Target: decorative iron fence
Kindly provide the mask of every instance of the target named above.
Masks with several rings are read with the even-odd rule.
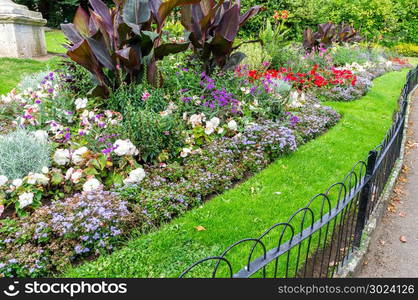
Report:
[[[325,278],[332,277],[347,261],[353,251],[360,246],[363,230],[381,197],[387,182],[400,155],[401,151],[408,104],[408,96],[418,83],[418,67],[409,72],[399,102],[399,111],[395,114],[393,124],[382,143],[370,152],[365,160],[359,161],[342,181],[334,184],[325,192],[317,195],[310,200],[306,207],[300,209],[293,214],[287,222],[275,224],[265,231],[260,237],[244,239],[233,244],[218,256],[205,258],[192,265],[181,274],[179,278],[190,277],[206,277],[241,278],[260,277],[264,278],[313,277]]]

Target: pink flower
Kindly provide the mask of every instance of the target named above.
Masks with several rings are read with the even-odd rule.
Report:
[[[142,95],[141,99],[144,101],[148,99],[151,95],[150,93],[146,92],[145,91]]]

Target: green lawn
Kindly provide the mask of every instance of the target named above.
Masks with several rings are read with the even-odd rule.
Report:
[[[326,134],[310,142],[291,155],[279,159],[263,171],[237,187],[216,197],[202,206],[187,213],[152,233],[144,235],[134,234],[126,246],[110,255],[103,256],[96,260],[70,269],[61,276],[68,277],[175,277],[190,264],[201,258],[218,255],[229,245],[243,238],[257,237],[273,224],[279,222],[285,222],[292,213],[304,206],[312,196],[327,189],[333,183],[341,180],[358,160],[365,158],[369,150],[379,144],[392,122],[392,114],[396,107],[398,98],[405,81],[406,70],[385,75],[377,79],[373,88],[366,96],[357,101],[349,103],[327,103],[343,115],[342,120]],[[238,251],[230,257],[233,262],[243,258],[243,252]],[[195,226],[203,226],[206,230],[200,231],[196,230]]]
[[[0,58],[0,95],[7,93],[14,88],[20,81],[23,75],[38,72],[42,70],[49,69],[53,70],[59,61],[61,59],[57,57],[44,62],[28,59],[2,58]]]
[[[34,73],[47,69],[53,70],[61,58],[56,57],[46,61],[40,61],[29,59],[0,58],[0,95],[7,93],[14,88],[20,81],[23,75]],[[65,53],[65,48],[61,46],[65,42],[65,38],[61,31],[55,30],[54,31],[46,32],[46,40],[48,52],[55,53]]]
[[[54,31],[49,31],[45,33],[47,47],[47,51],[51,53],[64,53],[67,51],[66,50],[62,45],[66,43],[66,39],[62,32],[59,30],[52,30]]]

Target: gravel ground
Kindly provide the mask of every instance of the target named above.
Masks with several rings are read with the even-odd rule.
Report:
[[[409,122],[408,138],[406,148],[406,152],[403,169],[395,188],[390,202],[382,220],[375,233],[363,265],[361,269],[355,277],[363,277],[367,278],[378,277],[418,277],[418,102],[418,90],[417,90],[412,98],[413,102]]]

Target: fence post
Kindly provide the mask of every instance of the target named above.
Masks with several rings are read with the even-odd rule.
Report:
[[[371,188],[372,184],[371,176],[372,178],[375,167],[377,158],[377,151],[374,150],[369,152],[369,154],[366,172],[365,179],[367,181],[362,190],[360,194],[358,213],[356,225],[354,235],[354,239],[353,243],[355,247],[360,247],[362,233],[366,222],[368,204],[371,197],[372,192]]]

